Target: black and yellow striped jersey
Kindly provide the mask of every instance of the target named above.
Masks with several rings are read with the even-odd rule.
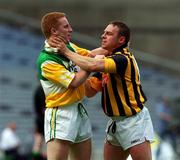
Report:
[[[117,48],[113,53],[111,56],[105,58],[105,71],[102,75],[102,107],[106,115],[111,116],[109,117],[116,116],[130,116],[134,115],[142,110],[143,107],[146,100],[146,98],[143,92],[140,82],[140,76],[138,67],[135,59],[133,55],[129,52],[127,48]]]

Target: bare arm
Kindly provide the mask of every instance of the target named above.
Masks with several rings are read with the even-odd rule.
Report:
[[[67,58],[71,60],[77,65],[84,70],[91,72],[102,72],[104,71],[105,63],[104,65],[104,60],[99,58],[95,58],[85,57],[75,53],[66,48],[66,51],[65,49],[64,54]]]
[[[85,83],[85,81],[88,77],[90,73],[86,71],[82,70],[76,73],[74,78],[70,84],[69,87],[71,88],[75,88],[82,84],[84,81]]]
[[[48,40],[49,45],[55,47],[59,50],[60,53],[58,53],[66,56],[66,57],[72,61],[77,65],[84,70],[91,72],[103,72],[105,67],[104,64],[104,60],[100,58],[90,58],[92,57],[96,55],[101,53],[101,52],[105,54],[105,51],[107,55],[107,51],[101,48],[98,48],[94,50],[89,54],[91,57],[88,57],[82,56],[69,50],[66,46],[62,37],[55,37],[53,38]]]
[[[91,51],[89,54],[89,57],[95,57],[97,55],[104,55],[104,56],[108,55],[109,52],[106,50],[100,47],[92,50]]]

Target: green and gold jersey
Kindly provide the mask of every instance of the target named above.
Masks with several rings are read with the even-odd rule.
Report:
[[[45,49],[41,51],[39,56],[37,60],[38,74],[41,84],[45,93],[46,99],[46,107],[59,107],[69,105],[79,101],[84,97],[84,86],[83,84],[79,86],[76,88],[69,88],[69,85],[72,81],[75,75],[76,70],[76,66],[70,61],[65,57],[56,53],[48,51]],[[85,49],[80,48],[75,45],[71,43],[67,46],[67,47],[73,51],[75,51],[79,54],[83,55],[87,55],[89,51]]]

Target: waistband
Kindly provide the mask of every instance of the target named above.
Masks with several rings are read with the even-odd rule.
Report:
[[[120,121],[125,119],[128,118],[135,116],[142,112],[146,107],[144,106],[142,110],[134,115],[130,116],[122,116],[110,117],[113,121]]]
[[[114,121],[118,121],[123,120],[129,117],[125,116],[120,116],[118,117],[112,117],[110,118]]]
[[[72,107],[78,107],[79,104],[82,104],[83,106],[83,102],[81,101],[76,102],[71,104],[61,106],[47,107],[45,108],[55,108],[53,109],[57,108],[61,108]]]
[[[88,116],[88,114],[84,106],[82,101],[79,101],[70,105],[62,106],[53,107],[50,109],[64,109],[70,107],[75,108],[73,107],[77,108],[78,111],[81,117],[84,117],[84,115]],[[51,108],[47,108],[45,109],[49,109]]]

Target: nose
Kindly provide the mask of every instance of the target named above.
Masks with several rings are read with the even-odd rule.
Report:
[[[71,26],[69,26],[69,32],[72,32],[73,31]]]
[[[104,32],[101,36],[101,39],[105,38],[105,34]]]

